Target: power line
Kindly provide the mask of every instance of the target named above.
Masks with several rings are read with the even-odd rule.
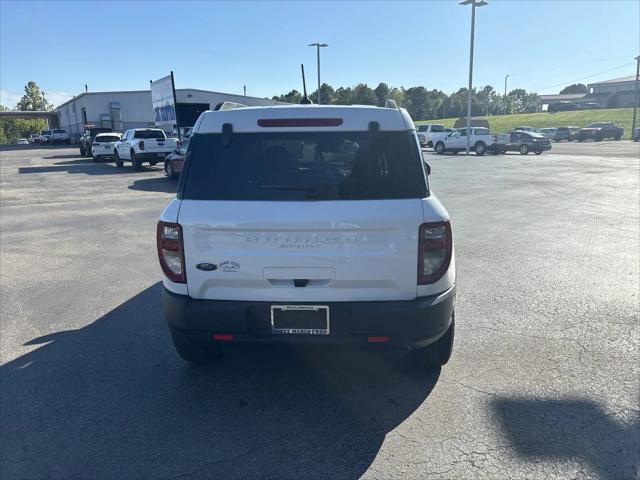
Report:
[[[584,80],[590,78],[606,73],[623,68],[627,67],[633,64],[635,62],[629,62],[622,65],[609,69],[592,74],[579,78],[572,80],[565,81],[561,83],[543,87],[532,88],[533,91],[539,91],[557,87],[564,86]]]

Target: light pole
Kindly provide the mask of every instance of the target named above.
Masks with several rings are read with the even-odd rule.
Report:
[[[640,55],[635,58],[637,65],[635,84],[635,90],[634,105],[632,125],[631,136],[632,140],[636,129],[637,111],[638,105],[640,100],[639,95],[640,70],[640,69]]]
[[[323,43],[312,43],[307,46],[316,47],[317,51],[317,74],[318,80],[317,103],[321,105],[321,98],[320,89],[321,85],[320,74],[320,48],[323,48],[328,46],[327,44]]]
[[[469,155],[470,147],[471,121],[472,99],[472,88],[473,66],[474,39],[475,19],[475,13],[476,7],[481,7],[489,4],[483,0],[465,0],[459,3],[462,5],[471,5],[472,7],[471,29],[470,40],[470,50],[469,73],[468,94],[467,117],[467,124],[466,155]]]
[[[507,112],[507,80],[509,76],[509,74],[507,74],[506,76],[505,74],[504,87],[504,114],[508,113]]]

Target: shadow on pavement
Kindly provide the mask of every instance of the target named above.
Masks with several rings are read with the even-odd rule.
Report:
[[[161,168],[144,166],[141,169],[136,171],[131,168],[117,168],[114,163],[110,163],[107,161],[96,162],[83,160],[72,162],[60,162],[53,165],[45,166],[34,166],[18,167],[18,174],[44,173],[65,172],[72,174],[101,175],[109,175],[126,173],[137,174],[148,172],[160,172]]]
[[[76,158],[80,156],[79,153],[74,153],[76,154],[68,154],[56,155],[46,156],[42,158],[44,159],[57,159],[72,158]]]
[[[56,333],[29,341],[38,348],[0,367],[2,478],[156,478],[180,475],[186,478],[229,478],[246,477],[289,478],[356,478],[363,474],[376,456],[386,435],[424,403],[440,375],[410,373],[402,352],[320,351],[290,347],[232,350],[215,366],[204,368],[189,367],[174,353],[159,305],[160,283],[153,285],[84,328]]]
[[[571,460],[589,464],[602,479],[627,479],[636,478],[640,464],[638,454],[640,446],[640,423],[637,413],[634,421],[628,419],[630,424],[625,426],[608,416],[599,405],[589,400],[579,399],[550,400],[546,399],[506,399],[494,400],[493,407],[497,413],[503,429],[512,446],[519,455],[532,462],[548,461],[554,459],[558,461]]]
[[[149,191],[171,193],[176,193],[178,184],[176,180],[169,179],[165,176],[160,177],[146,178],[145,179],[135,180],[128,188],[132,190]]]

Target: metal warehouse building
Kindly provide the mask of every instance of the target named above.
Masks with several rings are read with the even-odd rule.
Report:
[[[70,134],[72,142],[76,142],[87,124],[111,128],[115,131],[122,131],[133,128],[154,126],[154,115],[150,89],[139,91],[97,92],[83,93],[62,104],[55,109],[57,116],[59,128],[64,129]],[[278,103],[268,99],[194,89],[176,89],[177,111],[181,127],[193,126],[202,111],[214,109],[217,104],[227,101],[240,103],[251,106],[272,105]]]

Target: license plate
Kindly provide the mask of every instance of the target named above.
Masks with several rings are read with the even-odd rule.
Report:
[[[160,146],[164,146],[164,143],[162,142],[158,142],[157,145]]]
[[[329,335],[330,328],[329,319],[329,306],[307,305],[273,305],[271,308],[271,315],[272,333],[282,335]]]

